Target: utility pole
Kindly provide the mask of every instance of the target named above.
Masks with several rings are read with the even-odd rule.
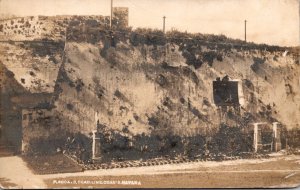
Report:
[[[112,22],[113,8],[113,0],[111,0],[111,9],[110,22],[110,29],[112,29]]]
[[[299,46],[300,44],[300,0],[298,1],[299,9]],[[300,63],[300,56],[298,56],[299,58],[299,65]],[[300,54],[300,49],[298,53]]]
[[[163,19],[163,33],[165,33],[165,22],[166,16],[164,16]]]
[[[247,20],[243,21],[245,22],[245,42],[247,42],[247,37],[246,39],[247,32],[246,34],[247,30],[246,32],[247,28]]]

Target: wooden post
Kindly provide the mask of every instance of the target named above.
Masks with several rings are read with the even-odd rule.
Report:
[[[244,40],[246,44],[247,41],[247,20],[243,21],[245,22],[245,39]]]
[[[112,23],[113,9],[113,0],[111,0],[111,10],[110,23],[110,29],[112,29]]]
[[[166,16],[164,16],[163,19],[163,33],[165,33],[165,22]]]

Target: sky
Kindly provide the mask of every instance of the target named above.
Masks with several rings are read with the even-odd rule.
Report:
[[[291,46],[298,46],[300,43],[299,22],[299,13],[300,9],[299,0],[113,0],[114,6],[122,6],[129,7],[129,25],[134,28],[143,27],[162,29],[163,24],[163,16],[166,16],[166,30],[170,30],[174,28],[180,31],[185,31],[194,33],[217,34],[223,34],[229,37],[239,39],[244,39],[244,20],[247,20],[247,41],[274,45]],[[13,14],[18,16],[41,15],[110,15],[110,0],[0,0],[0,14]]]

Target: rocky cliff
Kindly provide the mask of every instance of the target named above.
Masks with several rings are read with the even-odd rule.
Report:
[[[260,45],[229,39],[224,36],[189,34],[177,32],[170,32],[165,35],[158,31],[152,31],[140,29],[133,31],[128,30],[114,31],[105,30],[105,18],[99,17],[30,17],[7,20],[0,23],[0,39],[4,40],[0,45],[1,54],[0,59],[1,68],[10,73],[10,80],[1,79],[2,86],[15,88],[14,82],[29,94],[44,93],[51,94],[50,102],[54,106],[53,110],[60,120],[59,128],[69,131],[83,133],[87,135],[96,129],[97,120],[103,126],[133,135],[138,134],[158,134],[162,135],[173,134],[188,136],[195,134],[209,134],[217,131],[221,121],[233,126],[238,125],[247,125],[254,122],[280,122],[288,128],[299,127],[300,119],[300,73],[298,57],[298,53],[294,48]],[[238,110],[232,108],[227,110],[225,119],[219,114],[223,113],[213,102],[213,80],[227,76],[232,80],[239,81],[239,100],[241,105]],[[8,90],[2,89],[1,94],[5,94]],[[11,94],[10,102],[14,101]]]

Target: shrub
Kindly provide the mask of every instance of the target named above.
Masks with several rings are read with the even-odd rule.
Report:
[[[156,46],[161,45],[165,45],[166,43],[166,39],[163,32],[160,30],[153,30],[148,28],[144,29],[145,28],[138,28],[130,33],[130,43],[135,46],[142,44],[150,45],[154,45]]]
[[[242,138],[246,135],[244,135],[239,127],[231,127],[225,124],[221,124],[221,125],[218,132],[213,136],[213,143],[212,141],[213,146],[211,147],[211,151],[215,153],[219,153],[232,154],[234,155],[244,151],[245,148],[244,145],[248,145],[249,144],[248,140],[250,139],[248,138]],[[253,146],[250,142],[251,146],[249,147],[245,147],[249,149]]]

